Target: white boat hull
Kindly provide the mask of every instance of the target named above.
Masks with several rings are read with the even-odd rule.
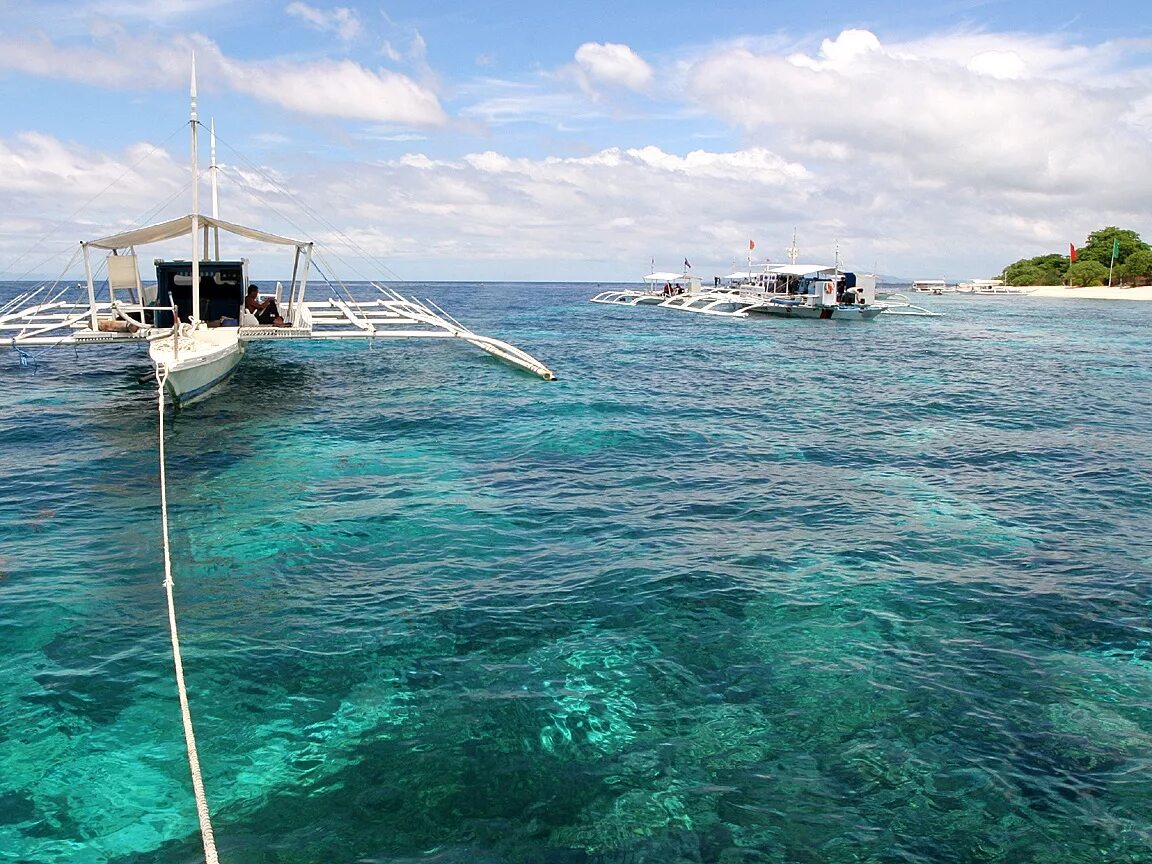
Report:
[[[662,294],[633,290],[604,291],[589,300],[594,303],[626,305],[653,305],[660,304],[665,298]]]
[[[210,328],[200,325],[196,330],[184,333],[178,337],[164,337],[154,340],[150,346],[150,357],[161,374],[166,374],[165,383],[166,390],[178,405],[186,406],[206,397],[227,381],[243,357],[244,348],[238,337],[237,328]],[[176,338],[179,344],[173,345]]]
[[[748,308],[747,313],[791,318],[869,320],[873,319],[883,312],[885,307],[881,305],[849,305],[845,304],[821,306],[784,301],[780,302],[771,301]]]

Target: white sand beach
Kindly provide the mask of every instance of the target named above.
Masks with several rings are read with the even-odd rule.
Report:
[[[1089,287],[1074,287],[1059,285],[1053,286],[1038,286],[1032,289],[1027,296],[1037,297],[1106,300],[1137,300],[1152,301],[1152,286],[1124,287],[1093,286]]]

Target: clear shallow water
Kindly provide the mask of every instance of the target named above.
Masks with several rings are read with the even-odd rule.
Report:
[[[417,288],[475,327],[524,347],[555,368],[561,380],[549,385],[459,345],[255,345],[224,392],[169,419],[167,440],[177,600],[192,706],[221,858],[227,864],[362,862],[1152,862],[1152,447],[1152,309],[1140,303],[932,297],[946,317],[871,322],[737,321],[587,304],[593,285],[436,285]],[[192,862],[201,855],[167,644],[160,551],[153,387],[138,382],[147,359],[59,350],[30,370],[5,351],[0,392],[0,861]]]

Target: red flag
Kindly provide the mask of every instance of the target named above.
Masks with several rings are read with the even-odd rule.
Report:
[[[750,239],[749,244],[749,250],[751,251],[755,249],[755,241]]]
[[[1070,244],[1070,253],[1069,257],[1070,259],[1070,263],[1075,263],[1077,260],[1077,250],[1074,244]]]

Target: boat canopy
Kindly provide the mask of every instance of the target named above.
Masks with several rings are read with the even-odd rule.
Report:
[[[797,264],[776,265],[771,268],[771,272],[785,275],[802,276],[814,273],[823,273],[827,271],[833,271],[837,269],[834,265]]]
[[[686,273],[660,272],[653,272],[643,277],[645,282],[672,282],[688,280],[696,277]]]
[[[154,243],[191,234],[194,217],[190,214],[170,221],[147,226],[96,240],[83,242],[81,246],[112,250],[117,250],[139,245]],[[299,247],[311,245],[311,241],[304,241],[288,238],[206,216],[200,214],[197,218],[200,227],[214,227],[235,235],[266,243]]]

